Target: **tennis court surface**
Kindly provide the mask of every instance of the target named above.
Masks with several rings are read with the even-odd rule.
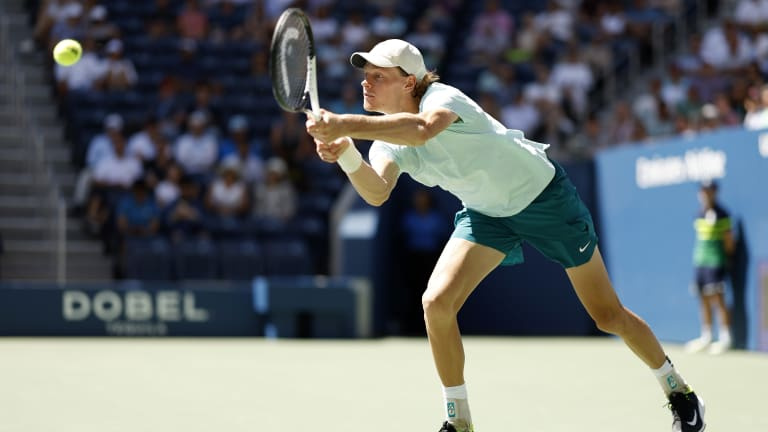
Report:
[[[342,341],[309,341],[250,339],[197,339],[1,338],[0,343],[0,432],[106,432],[111,431],[216,432],[275,431],[436,432],[443,417],[440,387],[425,339],[394,339]],[[661,390],[652,373],[615,338],[488,338],[470,337],[464,341],[468,359],[466,375],[476,432],[616,432],[670,431],[671,418]],[[768,387],[768,354],[735,351],[718,356],[684,354],[677,345],[666,345],[670,357],[707,404],[707,431],[759,432],[768,430],[768,407],[765,392]]]

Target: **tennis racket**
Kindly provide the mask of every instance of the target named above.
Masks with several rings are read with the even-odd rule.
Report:
[[[316,57],[315,46],[310,21],[303,11],[297,8],[289,8],[283,12],[279,18],[273,33],[270,51],[270,72],[274,97],[282,109],[291,112],[304,112],[319,120],[320,107],[318,100],[316,70]]]

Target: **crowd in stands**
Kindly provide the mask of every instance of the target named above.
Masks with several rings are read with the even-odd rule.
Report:
[[[360,78],[347,64],[350,52],[369,49],[376,41],[393,37],[409,40],[422,50],[428,67],[479,101],[484,108],[509,128],[522,129],[532,139],[552,144],[550,156],[563,161],[590,159],[597,151],[615,145],[733,125],[768,121],[768,91],[761,91],[768,64],[768,0],[739,0],[733,18],[689,35],[685,51],[671,58],[664,73],[650,79],[648,90],[633,100],[604,101],[605,80],[626,66],[628,57],[636,55],[643,66],[654,66],[652,26],[673,26],[705,7],[710,14],[718,3],[683,0],[483,0],[374,0],[363,2],[348,0],[45,0],[33,1],[35,44],[48,51],[61,38],[81,40],[85,54],[74,67],[51,66],[74,160],[80,172],[73,201],[91,232],[101,237],[119,264],[126,238],[163,236],[174,243],[190,238],[212,238],[297,230],[318,244],[316,256],[325,257],[327,213],[344,180],[339,170],[316,159],[313,142],[303,129],[303,115],[280,112],[272,98],[269,76],[269,46],[275,20],[287,6],[299,7],[309,12],[317,45],[321,105],[335,112],[362,113]],[[322,258],[314,260],[316,272],[326,271]]]

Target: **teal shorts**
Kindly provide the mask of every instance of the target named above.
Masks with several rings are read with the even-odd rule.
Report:
[[[522,263],[524,259],[521,245],[524,240],[551,260],[559,263],[566,268],[578,266],[589,261],[597,244],[597,239],[591,215],[561,166],[553,161],[556,171],[554,178],[536,199],[518,214],[506,217],[491,217],[467,208],[456,213],[452,237],[460,238],[496,249],[506,255],[501,265],[513,265]]]

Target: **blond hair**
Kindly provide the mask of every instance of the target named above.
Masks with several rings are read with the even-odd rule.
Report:
[[[412,91],[412,96],[417,99],[419,99],[423,96],[430,85],[435,82],[439,81],[440,77],[435,71],[428,71],[421,80],[417,82]],[[407,76],[411,75],[401,68],[399,66],[398,68],[402,76]]]

